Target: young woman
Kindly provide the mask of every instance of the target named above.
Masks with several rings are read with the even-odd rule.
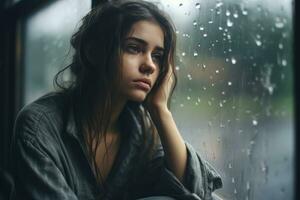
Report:
[[[135,199],[156,196],[167,196],[177,199],[211,199],[211,193],[222,185],[221,179],[212,167],[201,158],[191,145],[183,140],[176,126],[169,108],[169,100],[176,84],[176,77],[174,69],[175,36],[174,28],[166,16],[153,4],[142,1],[110,2],[95,8],[84,18],[78,31],[72,36],[71,43],[75,51],[73,63],[56,75],[56,81],[61,91],[46,95],[21,110],[16,121],[12,155],[17,197],[21,199],[42,199],[71,200],[80,199],[84,200],[95,199]],[[74,78],[71,83],[60,82],[61,73],[66,69],[70,69]]]

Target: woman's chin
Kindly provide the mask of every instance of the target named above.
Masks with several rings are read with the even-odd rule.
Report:
[[[139,102],[141,103],[142,102],[146,99],[146,95],[148,94],[144,93],[143,94],[139,93],[141,94],[134,94],[129,96],[128,99],[132,101]]]

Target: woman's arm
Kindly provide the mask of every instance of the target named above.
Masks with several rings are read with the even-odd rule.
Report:
[[[167,166],[182,183],[183,181],[187,160],[187,152],[186,148],[185,143],[178,130],[174,120],[171,112],[166,108],[156,108],[156,110],[152,113],[151,117],[157,128],[165,154],[165,158],[166,160]]]
[[[149,95],[147,104],[150,112],[151,117],[158,131],[165,154],[165,158],[167,162],[167,166],[182,183],[184,177],[187,160],[187,152],[186,148],[185,143],[179,132],[174,120],[172,114],[168,108],[167,104],[174,82],[174,78],[171,65],[167,74],[162,84],[156,93],[150,93]]]

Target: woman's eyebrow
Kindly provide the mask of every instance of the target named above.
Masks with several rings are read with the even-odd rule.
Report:
[[[140,43],[145,46],[149,45],[148,44],[145,40],[139,38],[133,37],[129,37],[125,39],[125,41],[132,40],[136,41],[136,42]],[[160,51],[164,51],[164,48],[160,46],[156,46],[156,49]]]

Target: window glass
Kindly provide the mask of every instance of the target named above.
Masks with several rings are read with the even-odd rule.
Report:
[[[60,1],[56,1],[41,9],[29,16],[22,22],[23,28],[23,62],[24,78],[23,87],[24,91],[23,104],[26,104],[30,102],[53,89],[53,78],[56,73],[70,62],[72,52],[70,46],[70,38],[78,26],[81,18],[91,9],[91,1],[87,0],[84,1],[80,0],[62,0]],[[68,78],[66,74],[65,78]]]
[[[222,176],[224,185],[222,189],[216,192],[221,198],[244,200],[253,199],[257,200],[270,199],[291,199],[293,198],[294,154],[293,106],[292,79],[293,70],[292,45],[293,41],[292,30],[292,0],[194,0],[188,1],[170,0],[156,1],[171,17],[175,23],[178,42],[176,69],[178,74],[179,82],[172,101],[171,109],[181,133],[185,139],[195,147],[202,156],[215,166]]]

